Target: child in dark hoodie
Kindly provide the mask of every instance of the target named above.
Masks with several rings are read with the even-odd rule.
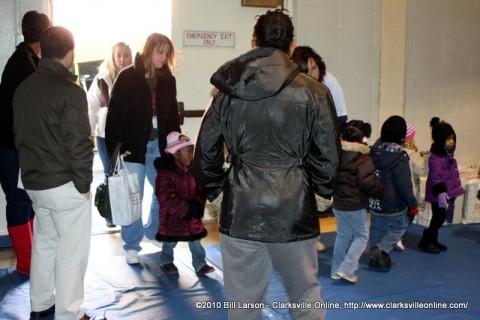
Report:
[[[333,203],[333,211],[335,215],[337,227],[337,234],[334,247],[331,272],[331,279],[344,279],[352,283],[356,283],[358,279],[356,272],[358,268],[360,258],[367,246],[369,235],[368,209],[369,197],[373,196],[381,199],[384,193],[384,187],[377,178],[374,165],[369,155],[370,149],[363,141],[365,137],[369,138],[370,124],[357,120],[350,120],[342,130],[341,137],[342,150],[341,163],[338,175],[336,192]]]
[[[171,132],[167,137],[167,147],[163,156],[154,162],[158,172],[155,192],[160,204],[160,227],[155,239],[163,243],[160,261],[162,271],[168,274],[177,274],[178,270],[174,263],[173,251],[178,241],[187,241],[192,255],[192,265],[197,275],[203,275],[214,271],[215,269],[207,264],[205,251],[199,240],[207,236],[207,232],[201,219],[204,213],[205,199],[198,190],[192,166],[194,146],[192,141],[186,136],[178,132]]]
[[[418,213],[417,204],[412,185],[409,158],[400,145],[405,138],[407,126],[404,118],[395,115],[387,119],[382,126],[380,139],[373,145],[370,153],[380,180],[385,185],[385,194],[383,199],[370,198],[371,224],[370,240],[371,238],[370,267],[381,267],[389,269],[391,265],[390,252],[402,237],[407,229],[409,222],[408,215],[412,216]]]
[[[432,217],[428,228],[424,230],[423,236],[418,247],[428,253],[437,253],[448,250],[446,246],[438,242],[438,231],[445,221],[452,223],[455,206],[455,198],[465,192],[461,185],[457,163],[454,157],[454,153],[456,145],[456,135],[454,130],[451,125],[445,122],[440,122],[438,118],[432,118],[432,137],[431,154],[429,158],[429,172],[426,184],[426,192],[425,199],[431,203]]]

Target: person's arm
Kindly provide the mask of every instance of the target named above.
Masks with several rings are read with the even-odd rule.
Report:
[[[224,140],[219,111],[225,109],[229,103],[229,99],[227,95],[219,91],[214,97],[210,105],[207,109],[201,123],[200,128],[195,145],[194,166],[197,183],[199,190],[206,196],[209,201],[212,201],[221,193],[224,180],[228,172],[224,170],[225,157],[224,152]]]
[[[61,124],[63,133],[66,153],[69,155],[69,165],[73,178],[73,182],[77,190],[82,194],[88,194],[93,178],[92,165],[93,167],[93,143],[90,138],[90,130],[88,118],[88,107],[85,92],[80,87],[76,87],[68,92],[63,112],[62,120]]]
[[[347,111],[344,94],[342,87],[334,75],[329,72],[327,72],[324,78],[324,83],[329,89],[331,93],[335,107],[337,116],[343,121],[344,119],[346,122],[347,115]]]
[[[88,112],[89,120],[91,131],[91,137],[95,136],[95,132],[98,121],[98,115],[100,110],[102,106],[102,96],[100,88],[98,84],[98,76],[96,76],[93,81],[87,93],[88,108]]]
[[[439,157],[431,155],[429,159],[429,173],[428,178],[431,182],[432,189],[431,190],[433,195],[437,198],[440,193],[442,193],[449,191],[445,182],[443,166]]]
[[[157,114],[159,145],[160,154],[163,154],[166,147],[166,136],[173,131],[181,132],[178,105],[176,97],[177,92],[176,89],[176,80],[171,73],[167,73],[158,77],[157,90]]]
[[[308,111],[311,125],[311,142],[310,149],[307,155],[307,170],[311,179],[311,183],[314,190],[317,194],[323,197],[330,197],[335,192],[337,172],[339,166],[341,151],[340,141],[335,128],[336,116],[332,115],[332,102],[329,95],[322,95],[318,93],[314,93],[311,106]]]
[[[132,92],[131,84],[128,80],[128,76],[127,72],[120,73],[115,82],[112,89],[109,102],[105,130],[105,141],[109,156],[110,158],[118,142],[123,142],[123,134],[126,123],[128,113],[130,98],[129,96]],[[126,150],[127,146],[122,146],[121,153],[122,155]]]
[[[384,195],[385,191],[384,185],[381,183],[376,174],[375,166],[369,156],[363,159],[360,163],[358,169],[358,173],[357,177],[359,182],[359,189],[364,193],[371,197],[378,199],[382,199]]]
[[[393,182],[398,193],[400,197],[407,205],[409,209],[416,208],[418,205],[417,201],[413,192],[413,187],[411,179],[410,164],[409,165],[408,155],[404,152],[401,159],[399,160],[397,164],[392,167],[392,176]]]

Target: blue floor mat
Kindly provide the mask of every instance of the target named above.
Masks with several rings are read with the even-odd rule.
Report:
[[[440,229],[438,240],[448,246],[448,251],[437,255],[423,253],[417,249],[423,228],[413,224],[404,242],[407,248],[404,252],[391,252],[393,266],[389,272],[381,272],[368,268],[368,255],[362,256],[358,273],[359,281],[356,285],[330,279],[330,270],[335,233],[322,234],[321,240],[326,244],[326,252],[318,253],[319,265],[319,279],[322,286],[320,295],[328,307],[327,319],[337,320],[348,319],[409,319],[477,319],[480,312],[480,262],[480,224],[448,226]],[[109,320],[124,319],[146,320],[179,319],[227,319],[227,309],[217,307],[224,304],[222,263],[219,246],[206,246],[207,260],[218,270],[206,276],[197,277],[191,267],[191,256],[188,249],[175,249],[175,262],[180,271],[178,276],[165,275],[159,268],[159,253],[141,254],[142,265],[132,267],[126,264],[123,257],[96,257],[90,261],[85,281],[85,294],[84,309],[91,315],[106,315]],[[29,278],[15,272],[14,268],[0,269],[0,319],[17,320],[28,319],[29,310]],[[286,302],[288,298],[278,275],[273,273],[269,286],[266,303]],[[288,310],[270,307],[263,310],[263,319],[291,319]],[[197,302],[214,302],[211,308],[198,308]]]

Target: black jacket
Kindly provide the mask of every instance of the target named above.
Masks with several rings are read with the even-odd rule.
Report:
[[[152,95],[148,84],[145,78],[145,72],[141,56],[137,56],[135,64],[124,69],[118,75],[111,92],[108,110],[105,132],[105,139],[109,155],[111,156],[118,142],[123,142],[121,152],[130,151],[131,155],[125,157],[125,161],[145,164],[146,146],[150,138],[153,114]],[[180,131],[179,112],[176,97],[176,81],[170,71],[164,71],[157,75],[156,98],[157,121],[159,149],[163,154],[166,146],[166,136],[172,131]]]
[[[14,94],[19,84],[23,81],[35,71],[40,60],[28,43],[22,42],[17,47],[5,66],[2,76],[0,87],[0,147],[2,148],[15,149],[13,127],[13,112],[12,103]]]
[[[287,242],[304,240],[318,236],[319,230],[315,194],[330,196],[334,191],[339,160],[340,144],[334,128],[336,117],[332,112],[332,103],[327,87],[305,74],[299,73],[298,66],[292,62],[286,54],[273,48],[257,48],[225,64],[211,77],[211,81],[219,90],[203,118],[197,141],[194,162],[199,187],[211,201],[223,190],[223,199],[220,220],[220,232],[232,237],[267,242]],[[224,171],[224,142],[230,154],[231,167]]]
[[[382,198],[385,190],[383,185],[379,180],[375,172],[375,168],[371,158],[369,155],[370,149],[366,144],[342,141],[342,152],[341,163],[337,180],[337,185],[336,194],[334,195],[333,208],[343,211],[354,211],[362,209],[368,209],[370,197]]]
[[[373,146],[370,153],[379,178],[385,187],[385,194],[382,199],[370,198],[370,209],[375,213],[391,215],[397,215],[402,213],[406,210],[418,207],[417,201],[413,193],[413,187],[411,179],[411,174],[408,155],[398,144],[378,141]]]
[[[75,83],[76,76],[70,72],[60,63],[52,59],[45,58],[40,61],[38,69],[34,73],[21,83],[15,93],[13,102],[14,108],[15,144],[19,153],[23,184],[27,190],[42,190],[54,188],[72,181],[79,193],[88,193],[93,177],[92,169],[93,161],[93,144],[90,138],[90,127],[88,117],[88,109],[85,90]]]

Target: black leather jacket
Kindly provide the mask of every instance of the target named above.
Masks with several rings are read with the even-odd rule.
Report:
[[[336,117],[332,101],[327,88],[307,75],[298,72],[298,68],[284,52],[271,48],[257,48],[223,65],[211,78],[211,83],[219,89],[203,118],[197,141],[194,163],[199,187],[211,201],[223,190],[223,199],[220,217],[220,232],[232,237],[267,242],[288,242],[309,239],[319,235],[317,211],[314,193],[328,197],[334,192],[339,161],[340,144],[334,128]],[[224,143],[228,150],[229,169],[224,170]]]

